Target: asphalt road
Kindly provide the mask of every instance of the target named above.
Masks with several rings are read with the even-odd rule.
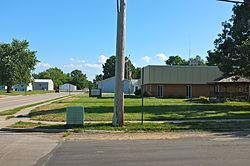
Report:
[[[38,161],[37,165],[58,166],[71,166],[75,165],[92,166],[169,166],[207,166],[205,165],[214,166],[250,166],[250,140],[249,135],[233,135],[227,136],[214,137],[208,138],[187,138],[168,140],[127,140],[120,141],[108,140],[102,141],[98,140],[71,140],[63,142],[49,154]]]
[[[22,106],[31,104],[48,100],[54,99],[68,95],[68,93],[49,93],[45,94],[41,94],[25,96],[11,96],[1,97],[0,100],[0,112],[4,111],[5,110],[11,109]]]

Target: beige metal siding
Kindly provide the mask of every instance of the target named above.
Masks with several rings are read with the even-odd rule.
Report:
[[[148,66],[144,68],[144,84],[206,84],[222,76],[222,72],[219,71],[218,67],[212,66]]]

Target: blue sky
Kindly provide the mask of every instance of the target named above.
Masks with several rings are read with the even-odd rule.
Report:
[[[93,79],[95,75],[102,72],[101,64],[105,62],[106,58],[115,54],[116,31],[116,0],[2,0],[0,7],[0,42],[10,42],[13,37],[21,40],[25,39],[30,42],[30,48],[37,51],[37,57],[41,62],[37,67],[35,72],[39,72],[51,67],[57,67],[61,69],[65,72],[70,72],[75,69],[79,69],[86,73],[89,80]],[[139,67],[151,64],[164,64],[164,60],[172,55],[178,55],[187,59],[196,55],[201,55],[204,59],[207,55],[207,51],[214,48],[213,42],[222,29],[221,22],[230,18],[232,6],[233,5],[212,0],[127,0],[127,44],[126,51],[135,65]]]

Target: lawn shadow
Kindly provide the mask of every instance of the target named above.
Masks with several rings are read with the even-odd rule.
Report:
[[[33,111],[29,113],[29,117],[38,116],[44,115],[57,114],[66,113],[66,107],[64,108],[57,109],[47,110]]]
[[[141,114],[143,109],[145,119],[143,120],[155,121],[168,120],[201,119],[245,119],[250,118],[250,106],[239,106],[221,105],[217,105],[206,104],[202,105],[173,105],[151,106],[144,106],[143,108],[139,106],[125,106],[125,114],[133,113],[137,114]],[[94,106],[90,107],[85,107],[85,114],[94,114],[99,113],[101,117],[102,115],[100,114],[113,113],[113,107],[109,106]],[[46,110],[34,111],[29,114],[30,117],[43,115],[60,114],[66,114],[66,107],[58,109]]]
[[[212,132],[217,136],[243,137],[250,138],[250,122],[248,121],[244,122],[193,122],[175,123],[169,123],[175,125],[178,129],[183,130],[188,130]]]

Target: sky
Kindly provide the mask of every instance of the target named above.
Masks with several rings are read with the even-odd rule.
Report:
[[[0,7],[0,42],[9,43],[13,38],[29,41],[31,50],[37,51],[37,59],[41,61],[36,67],[35,73],[43,71],[51,67],[57,67],[68,73],[76,69],[82,70],[87,76],[90,81],[98,74],[102,74],[102,65],[108,57],[115,55],[116,37],[116,0],[1,0]],[[222,29],[221,22],[229,19],[232,14],[232,4],[224,3],[213,0],[127,0],[127,24],[126,47],[126,56],[130,55],[130,58],[136,67],[141,67],[149,65],[164,65],[164,62],[169,56],[178,55],[186,59],[199,55],[205,59],[207,55],[207,51],[214,48],[213,42]]]

